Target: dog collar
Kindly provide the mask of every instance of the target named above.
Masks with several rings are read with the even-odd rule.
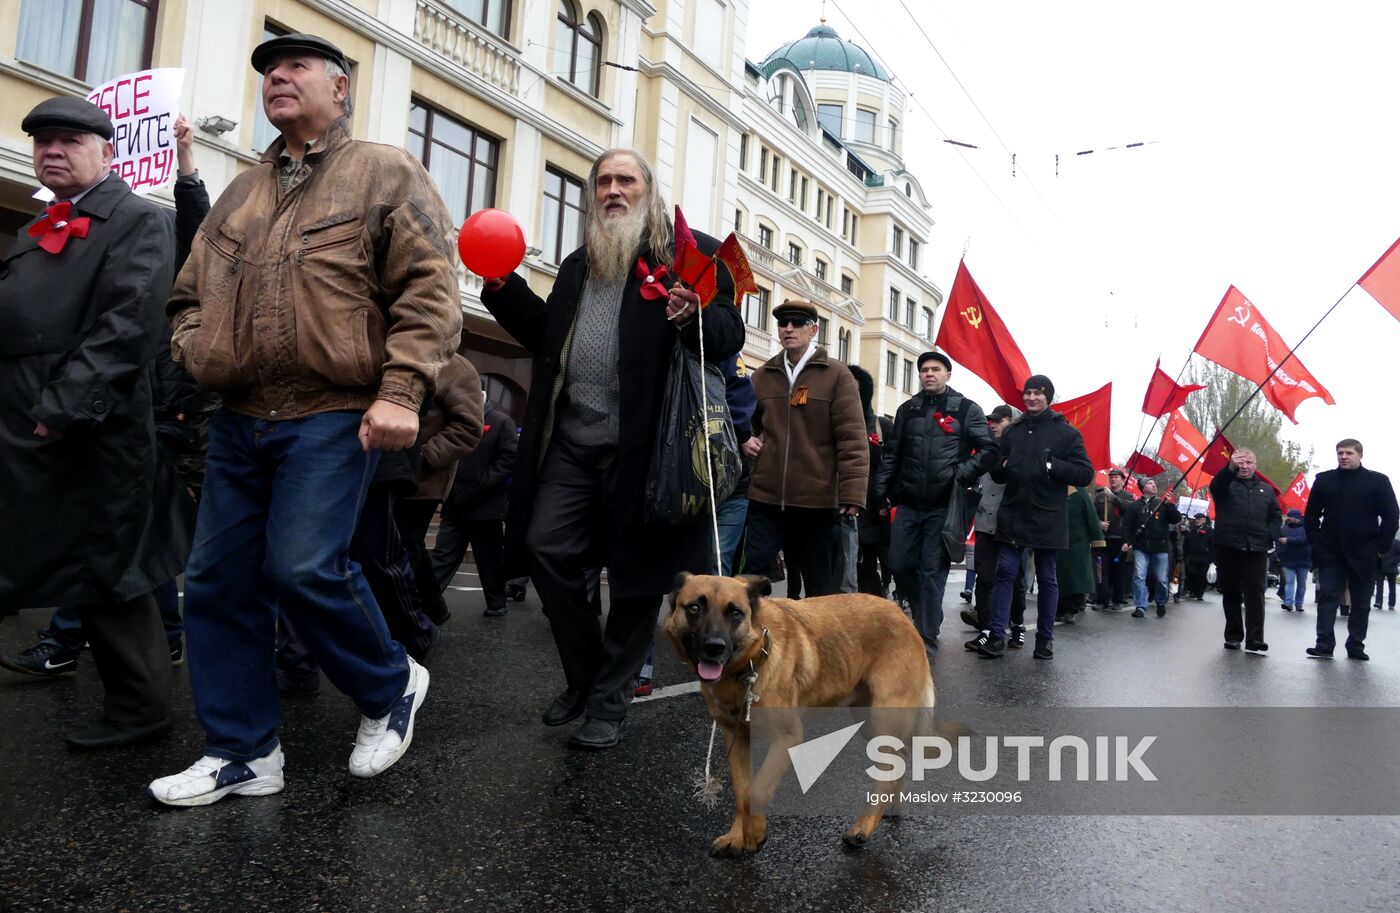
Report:
[[[752,704],[761,701],[761,696],[754,692],[753,687],[757,679],[757,668],[755,661],[751,659],[748,664],[748,671],[738,679],[745,685],[744,703],[745,707],[745,715],[744,719],[746,723],[750,722]],[[769,654],[772,643],[769,630],[764,626],[763,631],[763,645],[761,649],[760,665],[762,658],[766,658]]]

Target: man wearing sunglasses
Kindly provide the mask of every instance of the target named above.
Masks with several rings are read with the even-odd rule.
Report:
[[[764,575],[773,569],[780,548],[788,566],[800,572],[808,596],[828,595],[837,592],[836,537],[840,516],[855,516],[866,501],[869,474],[869,449],[858,386],[849,369],[817,344],[818,316],[816,305],[803,301],[785,301],[773,309],[782,350],[754,373],[753,383],[758,403],[752,424],[754,435],[743,445],[746,456],[756,461],[751,479],[746,561],[749,572]]]

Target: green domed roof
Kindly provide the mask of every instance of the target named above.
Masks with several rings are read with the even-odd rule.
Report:
[[[840,39],[833,28],[823,23],[810,30],[805,37],[785,44],[770,54],[760,65],[761,72],[768,78],[783,63],[790,64],[799,70],[815,69],[851,72],[874,77],[886,81],[891,80],[888,72],[875,61],[867,51],[851,42]]]

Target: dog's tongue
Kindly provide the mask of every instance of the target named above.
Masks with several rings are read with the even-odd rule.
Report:
[[[697,672],[700,679],[704,681],[711,682],[718,680],[722,676],[723,670],[723,665],[712,661],[702,660],[697,663]]]

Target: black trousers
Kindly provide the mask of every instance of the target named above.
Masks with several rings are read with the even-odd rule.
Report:
[[[549,622],[569,689],[586,696],[586,715],[599,719],[622,720],[636,678],[655,634],[661,595],[611,598],[607,620],[601,623],[589,599],[587,569],[598,567],[598,556],[616,554],[601,537],[606,536],[603,513],[608,510],[607,493],[617,490],[616,447],[583,447],[556,435],[545,455],[526,540],[532,567],[531,576]]]
[[[974,570],[976,574],[974,585],[974,603],[980,630],[989,630],[992,596],[995,587],[1000,549],[992,534],[986,534],[986,548],[974,548]],[[1024,575],[1018,575],[1012,594],[1010,619],[1011,625],[1023,626],[1026,606]]]
[[[487,607],[496,611],[506,607],[505,542],[503,521],[499,519],[471,519],[461,518],[445,505],[442,512],[436,544],[431,554],[431,569],[439,594],[451,584],[469,546],[472,550]]]
[[[1372,574],[1359,572],[1346,561],[1319,564],[1317,568],[1317,641],[1316,646],[1330,653],[1335,647],[1334,629],[1338,608],[1344,593],[1351,605],[1347,624],[1348,632],[1345,648],[1349,653],[1364,650],[1364,642],[1367,635],[1371,602]]]
[[[93,660],[104,687],[104,717],[112,722],[134,726],[148,725],[166,719],[170,710],[172,672],[169,647],[155,599],[149,594],[124,602],[78,606],[83,629],[90,645]]]
[[[858,590],[862,593],[887,597],[891,573],[888,562],[888,544],[860,545],[857,572]]]
[[[1194,597],[1199,598],[1203,597],[1208,586],[1207,574],[1210,562],[1206,560],[1193,559],[1185,561],[1186,588],[1187,592]]]
[[[422,662],[436,639],[436,627],[424,612],[415,577],[395,522],[395,506],[398,499],[392,483],[371,484],[350,544],[349,557],[359,564],[381,610],[391,634],[415,660]]]
[[[1378,573],[1375,582],[1375,602],[1374,607],[1378,609],[1382,607],[1385,584],[1388,583],[1389,591],[1388,606],[1393,609],[1396,604],[1396,583],[1397,575],[1393,573]]]
[[[443,589],[437,585],[432,561],[426,546],[426,537],[440,502],[432,499],[403,498],[395,506],[395,518],[402,544],[413,572],[415,583],[423,611],[434,624],[441,625],[451,617],[443,595]]]
[[[789,575],[796,568],[807,598],[838,593],[836,574],[837,565],[836,534],[839,526],[837,509],[783,507],[750,500],[746,549],[746,567],[754,574],[770,574],[781,548]]]
[[[1263,552],[1251,552],[1216,546],[1217,584],[1222,595],[1225,619],[1224,639],[1228,642],[1262,642],[1264,638],[1264,601],[1266,584],[1267,554]]]
[[[1133,575],[1133,561],[1131,556],[1126,556],[1122,549],[1125,540],[1119,538],[1108,538],[1102,551],[1102,575],[1099,582],[1098,595],[1100,604],[1114,604],[1127,602],[1131,593],[1131,583]]]

